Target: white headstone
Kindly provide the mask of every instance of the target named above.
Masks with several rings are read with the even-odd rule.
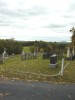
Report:
[[[4,47],[3,58],[6,58],[7,56],[6,49]]]
[[[67,56],[69,59],[70,55],[70,47],[68,45],[67,50]]]
[[[24,51],[22,51],[21,58],[23,60],[25,60],[25,55]]]

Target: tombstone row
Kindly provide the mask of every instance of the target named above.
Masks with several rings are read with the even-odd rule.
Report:
[[[53,68],[55,68],[58,64],[57,59],[58,61],[58,55],[54,54],[50,56],[50,62],[49,66]],[[74,60],[75,58],[74,47],[73,45],[73,49],[71,53],[70,51],[70,47],[68,45],[67,50],[67,57],[65,57],[69,60]],[[63,54],[62,53],[62,55],[63,55]]]
[[[5,58],[8,58],[9,57],[5,49],[4,48],[4,52],[1,54],[0,55],[0,63],[3,63]],[[11,56],[10,54],[10,57],[14,57],[15,55],[13,52]]]
[[[37,58],[37,54],[35,53],[26,53],[22,52],[21,56],[21,60],[25,60],[32,59],[36,59]]]
[[[54,54],[57,54],[58,58],[58,59],[62,59],[63,55],[63,52],[61,51],[57,52],[44,52],[43,55],[43,59],[50,59],[50,56]],[[75,58],[75,50],[73,49],[75,49],[74,45],[71,52],[70,47],[69,45],[67,48],[67,53],[65,58],[69,60],[74,60]]]
[[[63,56],[63,52],[44,52],[43,55],[43,59],[50,59],[50,55],[51,56],[55,54],[58,56],[59,59],[61,55],[62,56]]]

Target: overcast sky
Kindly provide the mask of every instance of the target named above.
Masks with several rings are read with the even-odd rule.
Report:
[[[0,38],[6,39],[7,38],[15,38],[15,40],[23,40],[27,41],[34,40],[53,41],[70,41],[71,39],[72,33],[69,32],[70,28],[74,26],[75,26],[75,0],[0,0]]]

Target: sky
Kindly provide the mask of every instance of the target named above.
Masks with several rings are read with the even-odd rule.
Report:
[[[37,40],[57,42],[66,41],[68,42],[72,40],[71,39],[72,33],[68,31],[75,25],[75,0],[0,0],[0,39],[9,39],[14,38],[15,40],[26,41],[32,41]]]

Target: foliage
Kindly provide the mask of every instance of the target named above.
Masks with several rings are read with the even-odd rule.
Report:
[[[12,53],[19,54],[21,53],[23,48],[26,47],[30,47],[30,50],[28,51],[33,52],[35,51],[40,52],[53,52],[64,51],[67,43],[64,43],[52,42],[38,41],[15,41],[14,39],[11,39],[7,40],[0,40],[0,52],[1,54],[4,50],[5,47],[7,52],[10,56]]]
[[[37,48],[39,52],[42,50],[44,51],[42,52],[51,52],[64,51],[67,44],[68,43],[63,43],[53,42],[49,42],[39,41],[35,41],[33,46],[30,47],[34,49]]]
[[[73,33],[71,38],[72,42],[72,45],[75,45],[75,28],[74,27],[69,31]]]
[[[30,46],[30,51],[33,52],[34,52],[35,48],[35,46]]]
[[[0,53],[3,53],[4,49],[5,48],[8,55],[11,55],[12,53],[19,54],[22,52],[22,47],[19,41],[16,41],[11,39],[9,40],[0,40]]]
[[[23,47],[26,46],[30,46],[34,45],[34,41],[19,41]]]
[[[0,54],[2,54],[4,49],[4,47],[1,43],[0,41]]]

